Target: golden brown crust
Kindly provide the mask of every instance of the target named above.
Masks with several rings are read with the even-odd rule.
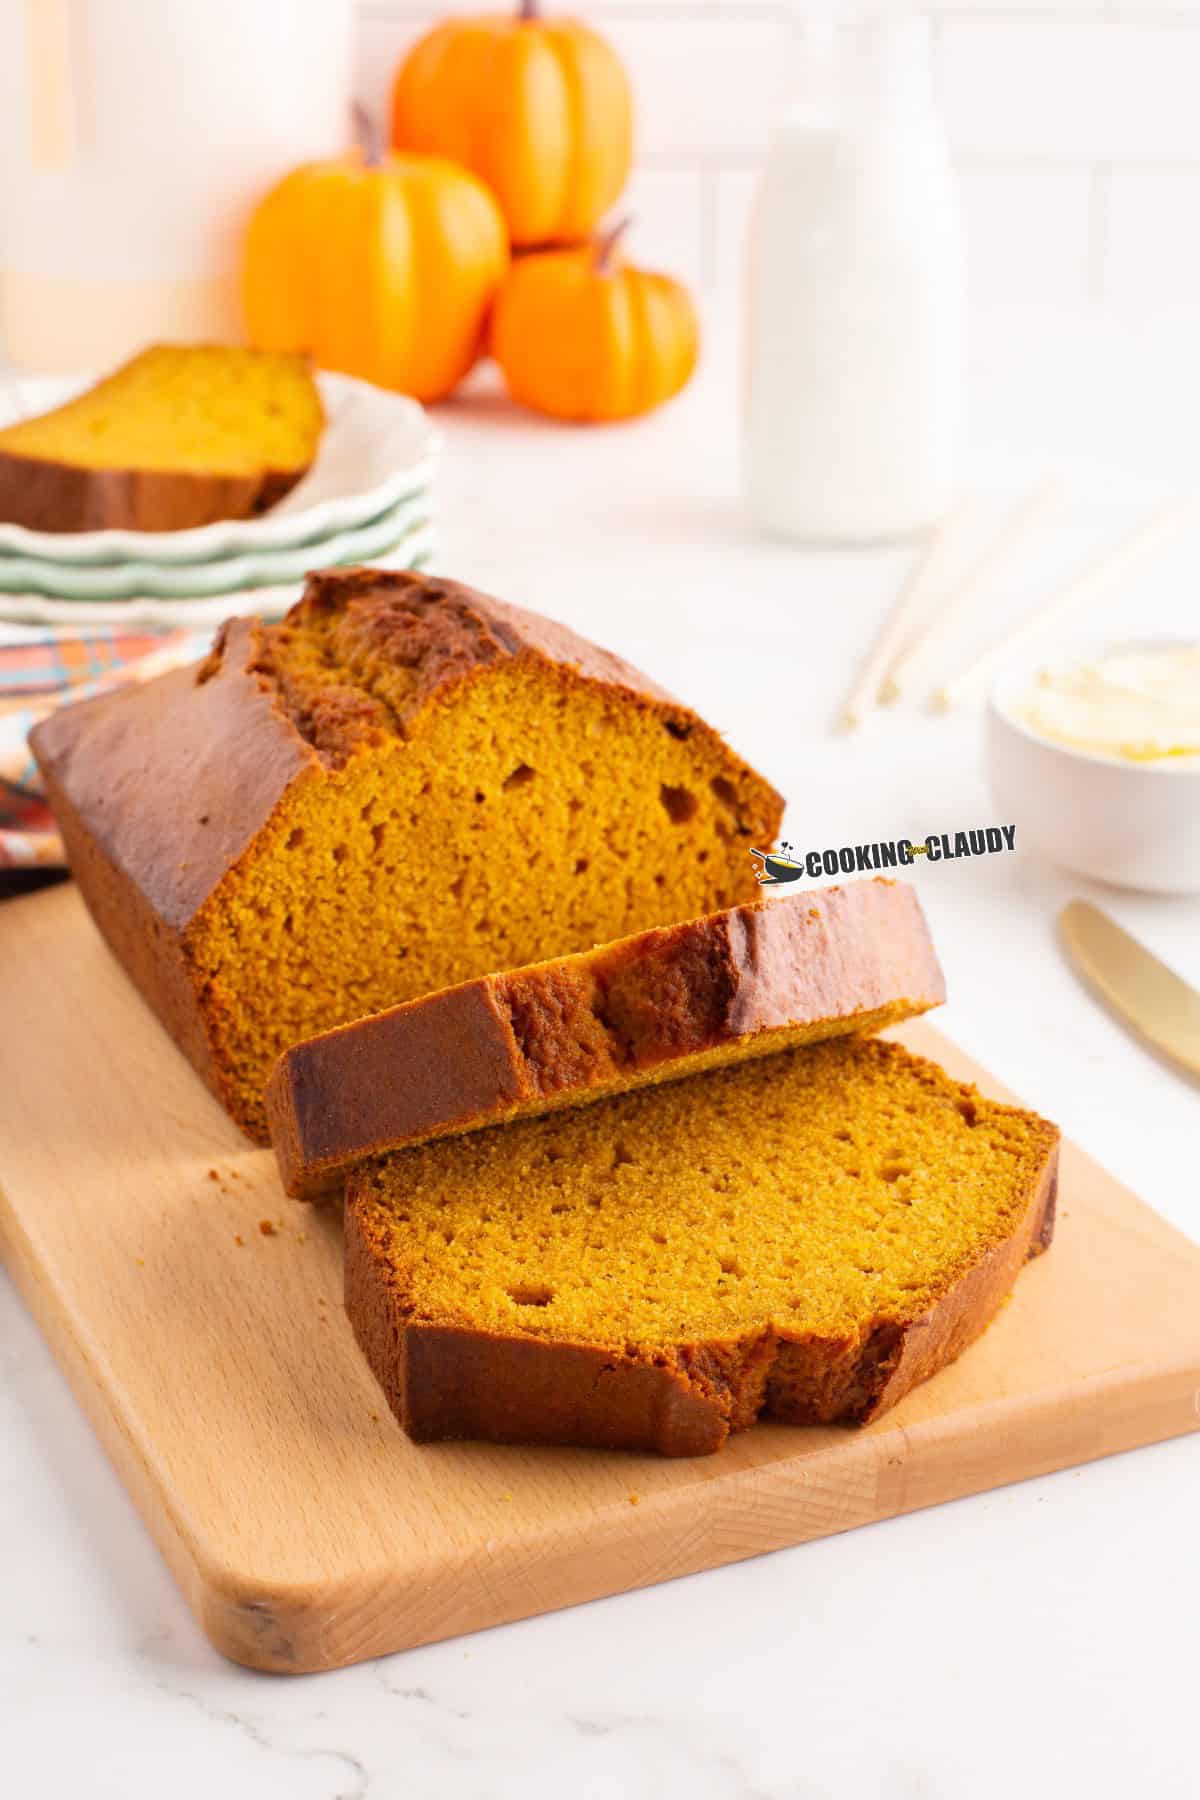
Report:
[[[354,1162],[419,1140],[489,1124],[512,1114],[601,1096],[616,1081],[625,1086],[664,1077],[672,1063],[687,1074],[688,1060],[723,1046],[739,1046],[745,1055],[762,1054],[765,1036],[797,1026],[828,1026],[826,1036],[853,1031],[866,1017],[886,1009],[891,1022],[924,1011],[945,999],[944,981],[916,895],[907,885],[876,879],[737,908],[639,934],[599,949],[509,973],[487,976],[336,1029],[292,1048],[279,1060],[267,1090],[267,1115],[287,1193],[311,1199],[338,1186]]]
[[[351,1178],[345,1216],[345,1300],[355,1334],[400,1424],[417,1441],[476,1437],[498,1442],[575,1445],[685,1456],[710,1453],[761,1415],[794,1424],[864,1423],[878,1416],[955,1358],[992,1322],[1026,1261],[1048,1247],[1053,1231],[1058,1161],[1058,1132],[1038,1120],[1044,1150],[1018,1225],[1006,1242],[988,1251],[928,1311],[906,1323],[882,1318],[853,1343],[793,1338],[774,1329],[742,1341],[679,1345],[668,1351],[639,1351],[636,1346],[606,1348],[408,1320],[386,1243],[377,1236],[374,1209],[361,1203]]]
[[[411,1141],[453,1128],[453,1122],[491,1117],[519,1103],[522,1089],[520,1065],[508,1018],[495,1000],[496,977],[484,977],[371,1017],[365,1034],[347,1026],[295,1047],[279,1059],[266,1090],[267,1119],[286,1193],[312,1200],[339,1187],[345,1169],[362,1156],[398,1141]]]
[[[222,626],[206,663],[52,713],[34,729],[30,741],[62,828],[69,860],[94,919],[154,1010],[224,1103],[228,1100],[208,1049],[204,981],[189,963],[189,931],[198,913],[297,782],[323,780],[363,743],[382,733],[406,734],[419,711],[503,657],[531,659],[616,688],[633,704],[660,707],[672,732],[717,734],[626,663],[561,627],[452,582],[405,573],[357,569],[310,575],[303,600],[274,626],[237,618]],[[297,693],[277,672],[281,641],[314,613],[339,615],[347,636],[365,646],[368,663],[406,671],[406,699],[400,707],[371,693],[366,663],[359,684]],[[782,801],[755,775],[754,780],[782,812]]]
[[[297,778],[320,773],[318,759],[280,708],[268,682],[253,669],[263,628],[252,620],[235,619],[222,626],[209,661],[54,712],[36,726],[29,739],[57,815],[62,807],[68,856],[90,909],[107,936],[106,917],[133,893],[140,895],[166,931],[182,932]],[[113,874],[99,887],[80,863],[77,846],[83,837],[95,838]]]
[[[680,735],[709,728],[673,697],[623,660],[559,624],[449,580],[401,571],[383,573],[364,567],[310,574],[302,599],[281,622],[263,632],[253,667],[268,678],[300,735],[316,749],[325,765],[338,768],[371,733],[406,735],[417,714],[434,698],[497,661],[525,656],[568,668],[581,678],[621,690],[634,699],[670,707]],[[328,629],[328,648],[337,667],[350,671],[354,680],[314,679],[309,667],[294,668],[290,650],[295,639]]]
[[[221,1075],[213,1058],[182,933],[170,927],[144,888],[113,860],[102,830],[95,829],[94,816],[84,816],[54,766],[45,769],[47,795],[61,831],[72,870],[96,924],[112,951],[175,1043],[190,1060],[210,1088],[224,1100]]]
[[[265,512],[283,498],[307,471],[307,467],[240,476],[184,471],[122,470],[91,468],[22,455],[0,448],[0,520],[42,532],[68,534],[117,529],[151,532],[177,531],[224,520],[249,518]]]

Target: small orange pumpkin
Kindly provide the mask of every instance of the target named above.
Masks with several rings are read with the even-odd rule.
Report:
[[[514,246],[585,240],[622,191],[629,172],[632,150],[632,99],[624,69],[608,42],[575,19],[544,20],[535,0],[523,0],[515,16],[492,15],[446,20],[417,41],[396,74],[392,105],[392,139],[396,148],[442,154],[475,171],[497,194]]]
[[[525,255],[514,262],[497,296],[492,316],[491,349],[515,401],[552,416],[572,421],[612,421],[645,413],[679,393],[691,376],[698,356],[698,323],[687,290],[669,277],[624,265],[619,252],[624,223],[593,246]]]
[[[310,352],[319,365],[430,401],[447,395],[474,365],[483,346],[488,309],[509,261],[505,224],[492,194],[474,175],[439,157],[415,155],[381,157],[368,134],[365,148],[342,159],[302,166],[285,177],[260,203],[249,225],[243,272],[244,307],[251,341],[266,349]]]

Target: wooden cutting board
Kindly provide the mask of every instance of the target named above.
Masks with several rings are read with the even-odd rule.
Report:
[[[175,1051],[100,942],[73,887],[62,887],[0,908],[0,1242],[16,1280],[203,1627],[220,1651],[258,1669],[299,1672],[324,1669],[743,1558],[1200,1428],[1200,1253],[1072,1146],[1065,1146],[1057,1243],[1023,1274],[1011,1303],[981,1343],[874,1426],[861,1430],[757,1427],[717,1456],[681,1462],[592,1452],[409,1444],[393,1421],[355,1347],[341,1308],[340,1217],[283,1198],[269,1153],[249,1147]],[[1002,1098],[1005,1091],[926,1024],[896,1034]]]

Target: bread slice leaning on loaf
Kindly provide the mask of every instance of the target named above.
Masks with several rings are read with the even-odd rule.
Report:
[[[783,807],[779,795],[700,718],[627,665],[560,626],[447,580],[360,568],[310,575],[303,599],[279,622],[229,621],[204,664],[53,713],[31,739],[79,886],[100,929],[166,1027],[244,1130],[267,1141],[263,1091],[278,1055],[300,1039],[481,974],[575,952],[675,918],[692,918],[757,896],[750,845],[774,841]]]
[[[854,1037],[824,1042],[555,1113],[409,1149],[350,1175],[345,1216],[347,1314],[395,1415],[413,1438],[580,1445],[690,1455],[710,1452],[761,1416],[793,1424],[860,1423],[876,1417],[959,1355],[992,1321],[1025,1262],[1049,1245],[1054,1219],[1059,1132],[1034,1114],[993,1102],[892,1042]]]
[[[285,1190],[310,1199],[339,1187],[350,1168],[366,1157],[520,1116],[592,1102],[613,1093],[836,1035],[873,1031],[936,1006],[945,998],[944,981],[916,894],[905,884],[876,879],[755,904],[652,930],[584,953],[474,980],[296,1044],[280,1058],[267,1089],[267,1113]]]

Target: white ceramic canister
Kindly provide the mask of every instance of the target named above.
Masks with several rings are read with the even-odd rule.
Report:
[[[239,279],[241,241],[251,207],[274,180],[298,162],[340,152],[349,138],[353,0],[0,0],[0,345],[9,362],[29,370],[64,371],[105,366],[155,339],[228,340],[242,336]]]
[[[911,14],[876,13],[840,30],[830,91],[794,108],[775,134],[757,198],[750,248],[744,477],[747,508],[762,528],[808,542],[871,542],[910,535],[937,521],[951,503],[962,424],[965,364],[966,268],[959,208],[945,135],[933,97],[927,20]]]

